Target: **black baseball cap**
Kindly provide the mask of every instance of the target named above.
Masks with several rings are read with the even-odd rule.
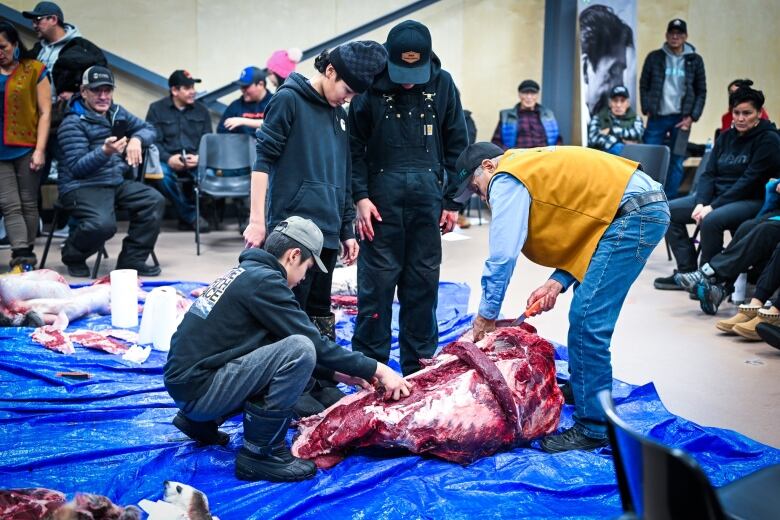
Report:
[[[685,21],[679,18],[677,18],[672,20],[668,23],[667,32],[677,31],[682,33],[687,34],[687,25]]]
[[[466,203],[473,193],[470,187],[470,183],[473,176],[474,172],[480,165],[484,159],[491,159],[504,154],[504,150],[495,144],[488,142],[478,142],[470,145],[461,153],[456,162],[457,177],[456,182],[458,187],[455,196],[453,200],[458,203]]]
[[[179,69],[181,70],[176,70],[170,75],[168,79],[168,83],[169,87],[177,87],[186,86],[188,87],[201,82],[202,80],[197,78],[193,78],[189,71]]]
[[[115,83],[113,73],[106,67],[95,65],[85,70],[82,77],[82,85],[90,89],[106,85],[113,87],[115,87]]]
[[[628,98],[630,97],[628,89],[624,86],[620,85],[612,88],[610,92],[610,98],[619,97],[623,97]]]
[[[265,82],[266,78],[266,74],[261,68],[250,66],[243,69],[238,80],[235,81],[235,84],[242,87],[246,87],[257,83],[261,81]]]
[[[45,1],[43,2],[39,2],[32,11],[23,11],[22,14],[24,18],[33,19],[43,16],[50,16],[57,15],[59,22],[64,22],[62,9],[56,4],[57,3]]]
[[[530,79],[526,79],[519,84],[518,89],[519,92],[532,92],[537,93],[541,90],[539,84],[535,81]]]
[[[426,26],[413,20],[407,20],[397,25],[390,30],[385,46],[388,53],[388,72],[391,80],[398,84],[425,84],[429,81],[431,70],[430,63],[432,51],[432,44],[430,32]]]

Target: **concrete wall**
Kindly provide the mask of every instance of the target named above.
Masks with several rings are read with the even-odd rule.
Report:
[[[236,78],[243,67],[251,64],[261,66],[273,50],[293,46],[306,48],[409,3],[405,0],[378,1],[336,0],[226,0],[215,2],[204,0],[138,0],[122,3],[91,0],[59,0],[67,21],[76,24],[85,36],[108,50],[166,76],[175,68],[185,68],[204,80],[199,87],[204,90],[214,89]],[[412,17],[430,26],[435,50],[460,87],[464,106],[473,111],[480,139],[489,139],[496,124],[498,111],[517,102],[516,86],[523,78],[541,79],[545,0],[445,0],[417,13]],[[702,143],[710,136],[726,106],[725,87],[732,78],[748,76],[767,94],[769,115],[780,118],[780,60],[774,58],[780,43],[775,25],[780,18],[780,2],[773,0],[745,0],[737,4],[728,0],[638,0],[638,58],[640,68],[646,54],[661,45],[667,21],[677,16],[688,20],[689,39],[704,57],[710,93],[702,121],[694,127],[692,139]],[[116,99],[138,115],[144,116],[149,102],[165,94],[119,76]],[[20,10],[32,8],[35,0],[11,0],[8,5]],[[390,25],[363,36],[383,42]],[[311,59],[300,66],[299,71],[307,75],[314,73]]]

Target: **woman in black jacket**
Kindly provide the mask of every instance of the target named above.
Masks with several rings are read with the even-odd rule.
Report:
[[[762,92],[745,86],[732,94],[730,100],[734,122],[733,128],[721,134],[716,141],[710,160],[695,189],[695,193],[670,202],[671,223],[666,236],[677,262],[677,273],[687,273],[697,270],[697,259],[694,245],[685,226],[693,221],[700,226],[701,254],[700,264],[706,263],[723,248],[723,234],[725,230],[734,230],[743,222],[755,216],[762,207],[765,185],[769,178],[780,172],[780,138],[774,124],[759,118],[765,99]],[[659,289],[683,289],[673,276],[655,279],[655,287]]]

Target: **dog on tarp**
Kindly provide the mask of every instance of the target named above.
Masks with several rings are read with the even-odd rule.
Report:
[[[173,481],[164,481],[164,488],[163,499],[154,502],[144,499],[139,502],[139,506],[149,515],[147,520],[219,520],[219,518],[211,515],[207,497],[203,492],[189,485]]]

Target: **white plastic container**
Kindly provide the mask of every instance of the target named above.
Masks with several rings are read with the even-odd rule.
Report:
[[[133,269],[121,269],[110,272],[110,292],[111,322],[113,327],[126,328],[132,328],[138,326],[138,284],[137,271]]]
[[[166,351],[170,350],[170,340],[178,325],[176,313],[177,294],[173,287],[157,287],[151,291],[146,300],[140,327],[138,343],[141,345],[152,344],[155,350]]]

